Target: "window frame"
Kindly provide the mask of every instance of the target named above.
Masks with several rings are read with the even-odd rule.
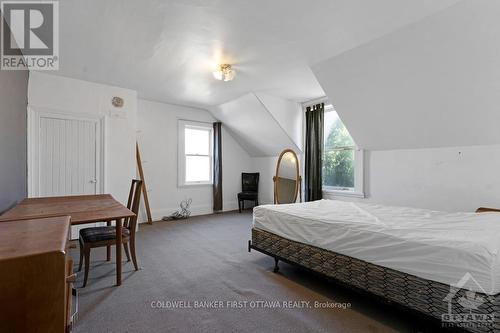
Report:
[[[335,186],[322,185],[322,190],[325,197],[332,196],[340,196],[360,198],[365,198],[364,189],[364,151],[355,145],[351,146],[338,147],[326,149],[326,146],[323,146],[323,151],[322,162],[324,162],[324,157],[327,151],[335,151],[350,150],[354,151],[354,187],[351,188]],[[332,104],[325,105],[324,112],[336,112]]]
[[[178,187],[207,186],[211,186],[213,183],[213,127],[211,123],[192,121],[179,119],[178,122]],[[206,130],[209,134],[209,155],[208,153],[209,161],[209,175],[210,179],[207,181],[186,181],[186,156],[206,156],[208,155],[190,154],[185,154],[185,129],[191,129]]]

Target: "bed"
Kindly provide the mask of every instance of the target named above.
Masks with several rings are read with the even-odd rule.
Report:
[[[413,208],[384,206],[377,204],[331,200],[320,200],[314,202],[280,205],[262,205],[254,208],[252,235],[249,247],[274,257],[276,272],[280,260],[303,267],[347,285],[441,320],[444,327],[461,328],[473,332],[500,332],[500,267],[500,215],[496,213],[449,213]]]

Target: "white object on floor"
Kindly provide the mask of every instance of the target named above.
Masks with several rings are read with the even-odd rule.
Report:
[[[500,267],[499,260],[500,238],[500,213],[449,213],[413,208],[384,206],[376,204],[330,200],[320,200],[315,202],[281,205],[266,205],[255,207],[253,221],[254,227],[270,232],[288,239],[322,248],[426,279],[455,286],[468,272],[472,276],[462,288],[493,295],[500,292]]]

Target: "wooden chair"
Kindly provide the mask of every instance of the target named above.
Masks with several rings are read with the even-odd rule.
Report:
[[[80,254],[79,270],[81,272],[83,260],[85,261],[85,266],[83,288],[87,284],[89,268],[90,252],[92,248],[103,247],[107,247],[107,260],[110,261],[111,245],[119,246],[116,242],[116,231],[115,226],[111,226],[109,221],[108,225],[103,227],[94,227],[81,229],[79,234]],[[137,218],[139,207],[142,184],[142,180],[132,180],[127,206],[137,216],[123,220],[122,236],[122,240],[127,260],[130,261],[131,256],[136,272],[138,269],[135,247],[135,242]],[[129,250],[129,242],[130,244],[130,253]]]

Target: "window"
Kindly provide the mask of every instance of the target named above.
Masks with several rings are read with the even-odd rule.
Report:
[[[324,123],[324,144],[323,167],[323,190],[333,192],[337,194],[344,194],[350,196],[358,196],[363,197],[363,151],[358,149],[354,141],[331,104],[325,106]]]
[[[195,185],[212,184],[212,125],[207,123],[202,123],[179,120],[179,175],[179,186]]]

